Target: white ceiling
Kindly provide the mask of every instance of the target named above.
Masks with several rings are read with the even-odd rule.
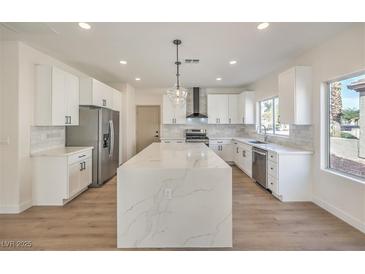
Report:
[[[91,30],[84,30],[78,27],[78,23],[5,23],[0,26],[0,40],[21,40],[102,81],[109,82],[128,82],[137,87],[167,87],[175,84],[175,48],[172,43],[173,39],[178,38],[182,40],[180,51],[181,59],[190,58],[200,58],[200,63],[196,65],[190,64],[182,64],[181,69],[181,83],[187,87],[197,86],[204,87],[234,87],[246,85],[276,69],[294,57],[311,48],[349,26],[349,23],[272,23],[266,30],[260,31],[256,29],[257,23],[91,23]],[[119,60],[128,60],[128,65],[120,65]],[[237,60],[237,65],[228,65],[229,60]],[[223,81],[215,81],[216,77],[222,77]],[[140,77],[142,81],[136,82],[135,77]]]

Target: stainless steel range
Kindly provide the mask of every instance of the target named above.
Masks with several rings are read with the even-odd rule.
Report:
[[[187,144],[188,143],[203,143],[208,146],[209,146],[209,139],[206,134],[207,134],[205,129],[186,129],[185,134]]]

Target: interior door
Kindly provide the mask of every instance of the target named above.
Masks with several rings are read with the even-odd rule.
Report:
[[[137,110],[136,119],[137,123],[136,128],[137,152],[139,152],[149,145],[155,142],[159,142],[160,140],[159,136],[160,128],[160,106],[137,106]]]

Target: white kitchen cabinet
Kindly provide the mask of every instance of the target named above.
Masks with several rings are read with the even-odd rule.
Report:
[[[311,164],[311,154],[278,154],[269,150],[267,163],[268,169],[268,187],[272,192],[273,195],[282,201],[310,201]]]
[[[35,103],[35,126],[60,126],[79,125],[79,78],[69,73],[50,65],[36,65],[36,80]]]
[[[40,152],[33,155],[33,205],[63,205],[71,200],[84,191],[92,182],[92,148],[82,149],[71,154],[63,154],[58,152],[64,150],[61,148],[44,152]]]
[[[296,66],[280,74],[279,75],[279,85],[278,83],[279,91],[279,119],[282,124],[295,124],[302,125],[311,124],[311,103],[312,85],[311,68],[304,66]]]
[[[171,101],[168,97],[167,95],[163,95],[162,112],[162,120],[163,124],[186,124],[186,104],[181,104],[177,105],[172,102]]]
[[[95,79],[91,78],[83,78],[80,82],[80,105],[93,106],[103,107],[113,109],[113,94],[115,90],[107,85]]]
[[[252,177],[252,146],[238,142],[235,142],[234,151],[233,150],[234,156],[234,161],[237,166],[250,177]]]
[[[121,92],[117,90],[113,90],[112,92],[113,92],[112,109],[115,111],[119,111],[120,113],[121,109],[122,101],[122,96]]]
[[[252,91],[245,91],[240,93],[238,101],[238,116],[239,122],[237,123],[244,124],[255,124],[255,93]]]
[[[246,91],[239,94],[208,94],[208,124],[255,124],[255,100],[253,91]]]
[[[234,145],[230,139],[223,139],[221,140],[215,139],[213,140],[209,140],[209,147],[225,161],[228,162],[233,162],[234,160],[233,153],[233,149]]]
[[[228,97],[228,124],[238,124],[242,123],[242,120],[240,118],[240,106],[241,108],[240,101],[240,94],[229,94]]]
[[[208,94],[207,99],[208,124],[228,124],[228,95],[226,94]]]

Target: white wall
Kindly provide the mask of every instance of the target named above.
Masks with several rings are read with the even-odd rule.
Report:
[[[136,96],[134,87],[129,84],[119,83],[108,83],[113,87],[122,92],[122,114],[121,124],[122,140],[122,146],[121,144],[122,151],[120,155],[123,163],[136,154]]]
[[[327,172],[321,169],[323,162],[321,159],[325,159],[324,148],[324,144],[320,145],[325,135],[320,130],[323,125],[323,121],[324,115],[321,115],[321,88],[324,82],[346,74],[365,69],[365,24],[354,24],[354,26],[295,59],[284,67],[277,71],[252,84],[250,88],[256,91],[256,99],[259,100],[278,95],[278,74],[288,68],[297,65],[308,65],[313,67],[313,105],[314,143],[315,153],[313,157],[313,201],[364,232],[365,232],[365,185]]]
[[[9,137],[10,141],[10,145],[1,145],[1,197],[0,212],[7,213],[17,213],[31,206],[32,204],[32,174],[30,152],[30,130],[33,123],[35,84],[35,64],[51,64],[80,77],[85,77],[86,75],[47,55],[19,42],[4,42],[2,45],[4,56],[2,64],[2,74],[4,77],[2,83],[2,90],[3,96],[7,99],[1,102],[1,108],[2,116],[1,126],[4,137]]]

